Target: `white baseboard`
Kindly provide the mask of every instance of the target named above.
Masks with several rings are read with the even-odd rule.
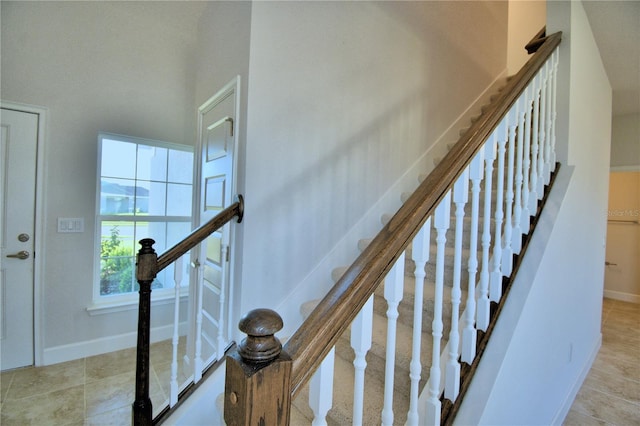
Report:
[[[64,345],[57,346],[45,349],[41,365],[49,365],[102,354],[119,350],[135,347],[137,343],[137,331],[123,334],[111,336]],[[169,324],[161,327],[156,327],[151,330],[151,343],[171,339],[173,335],[173,324]],[[179,335],[185,335],[188,327],[186,322],[179,324]]]
[[[640,304],[640,295],[629,293],[621,292],[610,290],[605,289],[603,293],[604,297],[606,298],[633,303]]]
[[[596,341],[591,353],[580,374],[563,403],[560,409],[556,415],[552,423],[554,425],[561,425],[569,412],[579,391],[581,388],[594,362],[602,344],[602,335],[601,333]]]

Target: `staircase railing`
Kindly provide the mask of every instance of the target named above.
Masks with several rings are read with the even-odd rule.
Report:
[[[158,257],[153,247],[154,239],[146,238],[140,241],[141,248],[138,253],[136,267],[136,278],[139,284],[139,304],[136,370],[135,400],[132,406],[132,421],[134,425],[151,425],[153,421],[153,413],[149,390],[150,368],[150,329],[151,307],[151,286],[158,273],[176,261],[215,232],[235,218],[238,223],[242,221],[244,210],[243,196],[239,194],[237,200],[213,218],[193,231],[184,239]],[[177,399],[177,382],[171,384],[172,399]],[[174,339],[173,362],[176,363],[176,353],[177,339]],[[177,290],[176,303],[179,303],[179,293]],[[181,271],[182,267],[176,267],[176,271]],[[177,326],[177,317],[174,326]]]
[[[394,402],[394,357],[404,355],[395,345],[399,304],[404,286],[405,251],[410,248],[415,265],[413,337],[411,348],[409,407],[406,413],[408,424],[440,424],[442,400],[456,401],[460,392],[461,364],[472,365],[478,352],[476,337],[489,329],[496,303],[501,301],[506,278],[513,272],[515,255],[522,254],[524,237],[531,232],[530,225],[555,169],[556,73],[561,32],[547,37],[527,63],[507,84],[499,96],[451,149],[317,305],[283,347],[274,335],[283,325],[276,312],[265,310],[252,311],[240,322],[240,329],[249,335],[227,359],[224,413],[226,424],[288,424],[291,420],[291,403],[309,383],[309,403],[315,417],[312,424],[326,424],[325,416],[331,405],[334,351],[342,335],[351,327],[351,344],[355,354],[353,378],[353,423],[363,422],[363,406],[365,355],[371,346],[373,297],[384,298],[387,304],[386,353],[380,357],[386,360],[383,407],[376,423],[397,424],[399,410]],[[424,276],[434,281],[431,342],[421,336]],[[445,261],[452,202],[454,206],[455,237],[452,276],[445,276]],[[451,321],[449,335],[444,334],[443,311],[445,282],[451,289]],[[426,266],[430,255],[431,226],[435,229],[435,271]],[[463,301],[461,284],[463,259],[468,273],[467,296]],[[428,382],[421,381],[421,362],[431,362]],[[468,253],[462,258],[463,228],[468,238]],[[469,194],[471,199],[471,218],[464,220]],[[384,280],[384,292],[376,290]]]

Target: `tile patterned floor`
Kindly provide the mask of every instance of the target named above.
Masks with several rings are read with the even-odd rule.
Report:
[[[0,377],[0,425],[129,425],[131,417],[131,404],[134,398],[135,349],[129,349],[111,353],[39,368],[26,368],[2,373]],[[603,342],[602,347],[564,423],[565,426],[616,425],[640,425],[640,305],[605,299],[603,306]],[[168,380],[170,369],[171,346],[169,341],[155,344],[152,351],[151,397],[155,407],[160,407],[168,395]]]
[[[565,426],[618,425],[640,425],[640,305],[624,302],[605,299],[603,305],[602,346],[592,367],[582,386],[564,423]]]
[[[136,354],[133,348],[101,355],[38,368],[30,367],[2,373],[0,377],[0,397],[1,410],[0,426],[22,425],[127,425],[131,423],[131,404],[134,399]],[[152,344],[151,359],[150,392],[155,414],[163,407],[168,399],[172,348],[170,340]],[[182,350],[185,342],[182,338],[180,346]]]

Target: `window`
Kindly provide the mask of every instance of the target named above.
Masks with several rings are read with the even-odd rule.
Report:
[[[97,231],[99,235],[97,254],[98,264],[94,299],[128,294],[139,291],[135,277],[135,257],[139,248],[138,240],[149,237],[155,240],[154,248],[159,255],[186,236],[191,230],[193,155],[193,147],[103,133],[99,137],[97,216]],[[174,288],[173,269],[172,265],[160,273],[152,285],[153,289]],[[182,285],[186,286],[188,280],[183,279]]]

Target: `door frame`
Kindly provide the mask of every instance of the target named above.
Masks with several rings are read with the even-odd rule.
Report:
[[[38,366],[43,365],[44,343],[44,319],[43,315],[44,299],[44,285],[43,281],[44,273],[43,269],[45,254],[44,234],[46,226],[44,179],[45,173],[45,160],[46,136],[49,110],[45,107],[37,106],[10,101],[0,100],[0,108],[12,110],[19,112],[35,114],[38,116],[38,121],[36,155],[36,185],[35,192],[34,255],[33,309],[34,339],[33,343],[34,357],[34,364]]]

